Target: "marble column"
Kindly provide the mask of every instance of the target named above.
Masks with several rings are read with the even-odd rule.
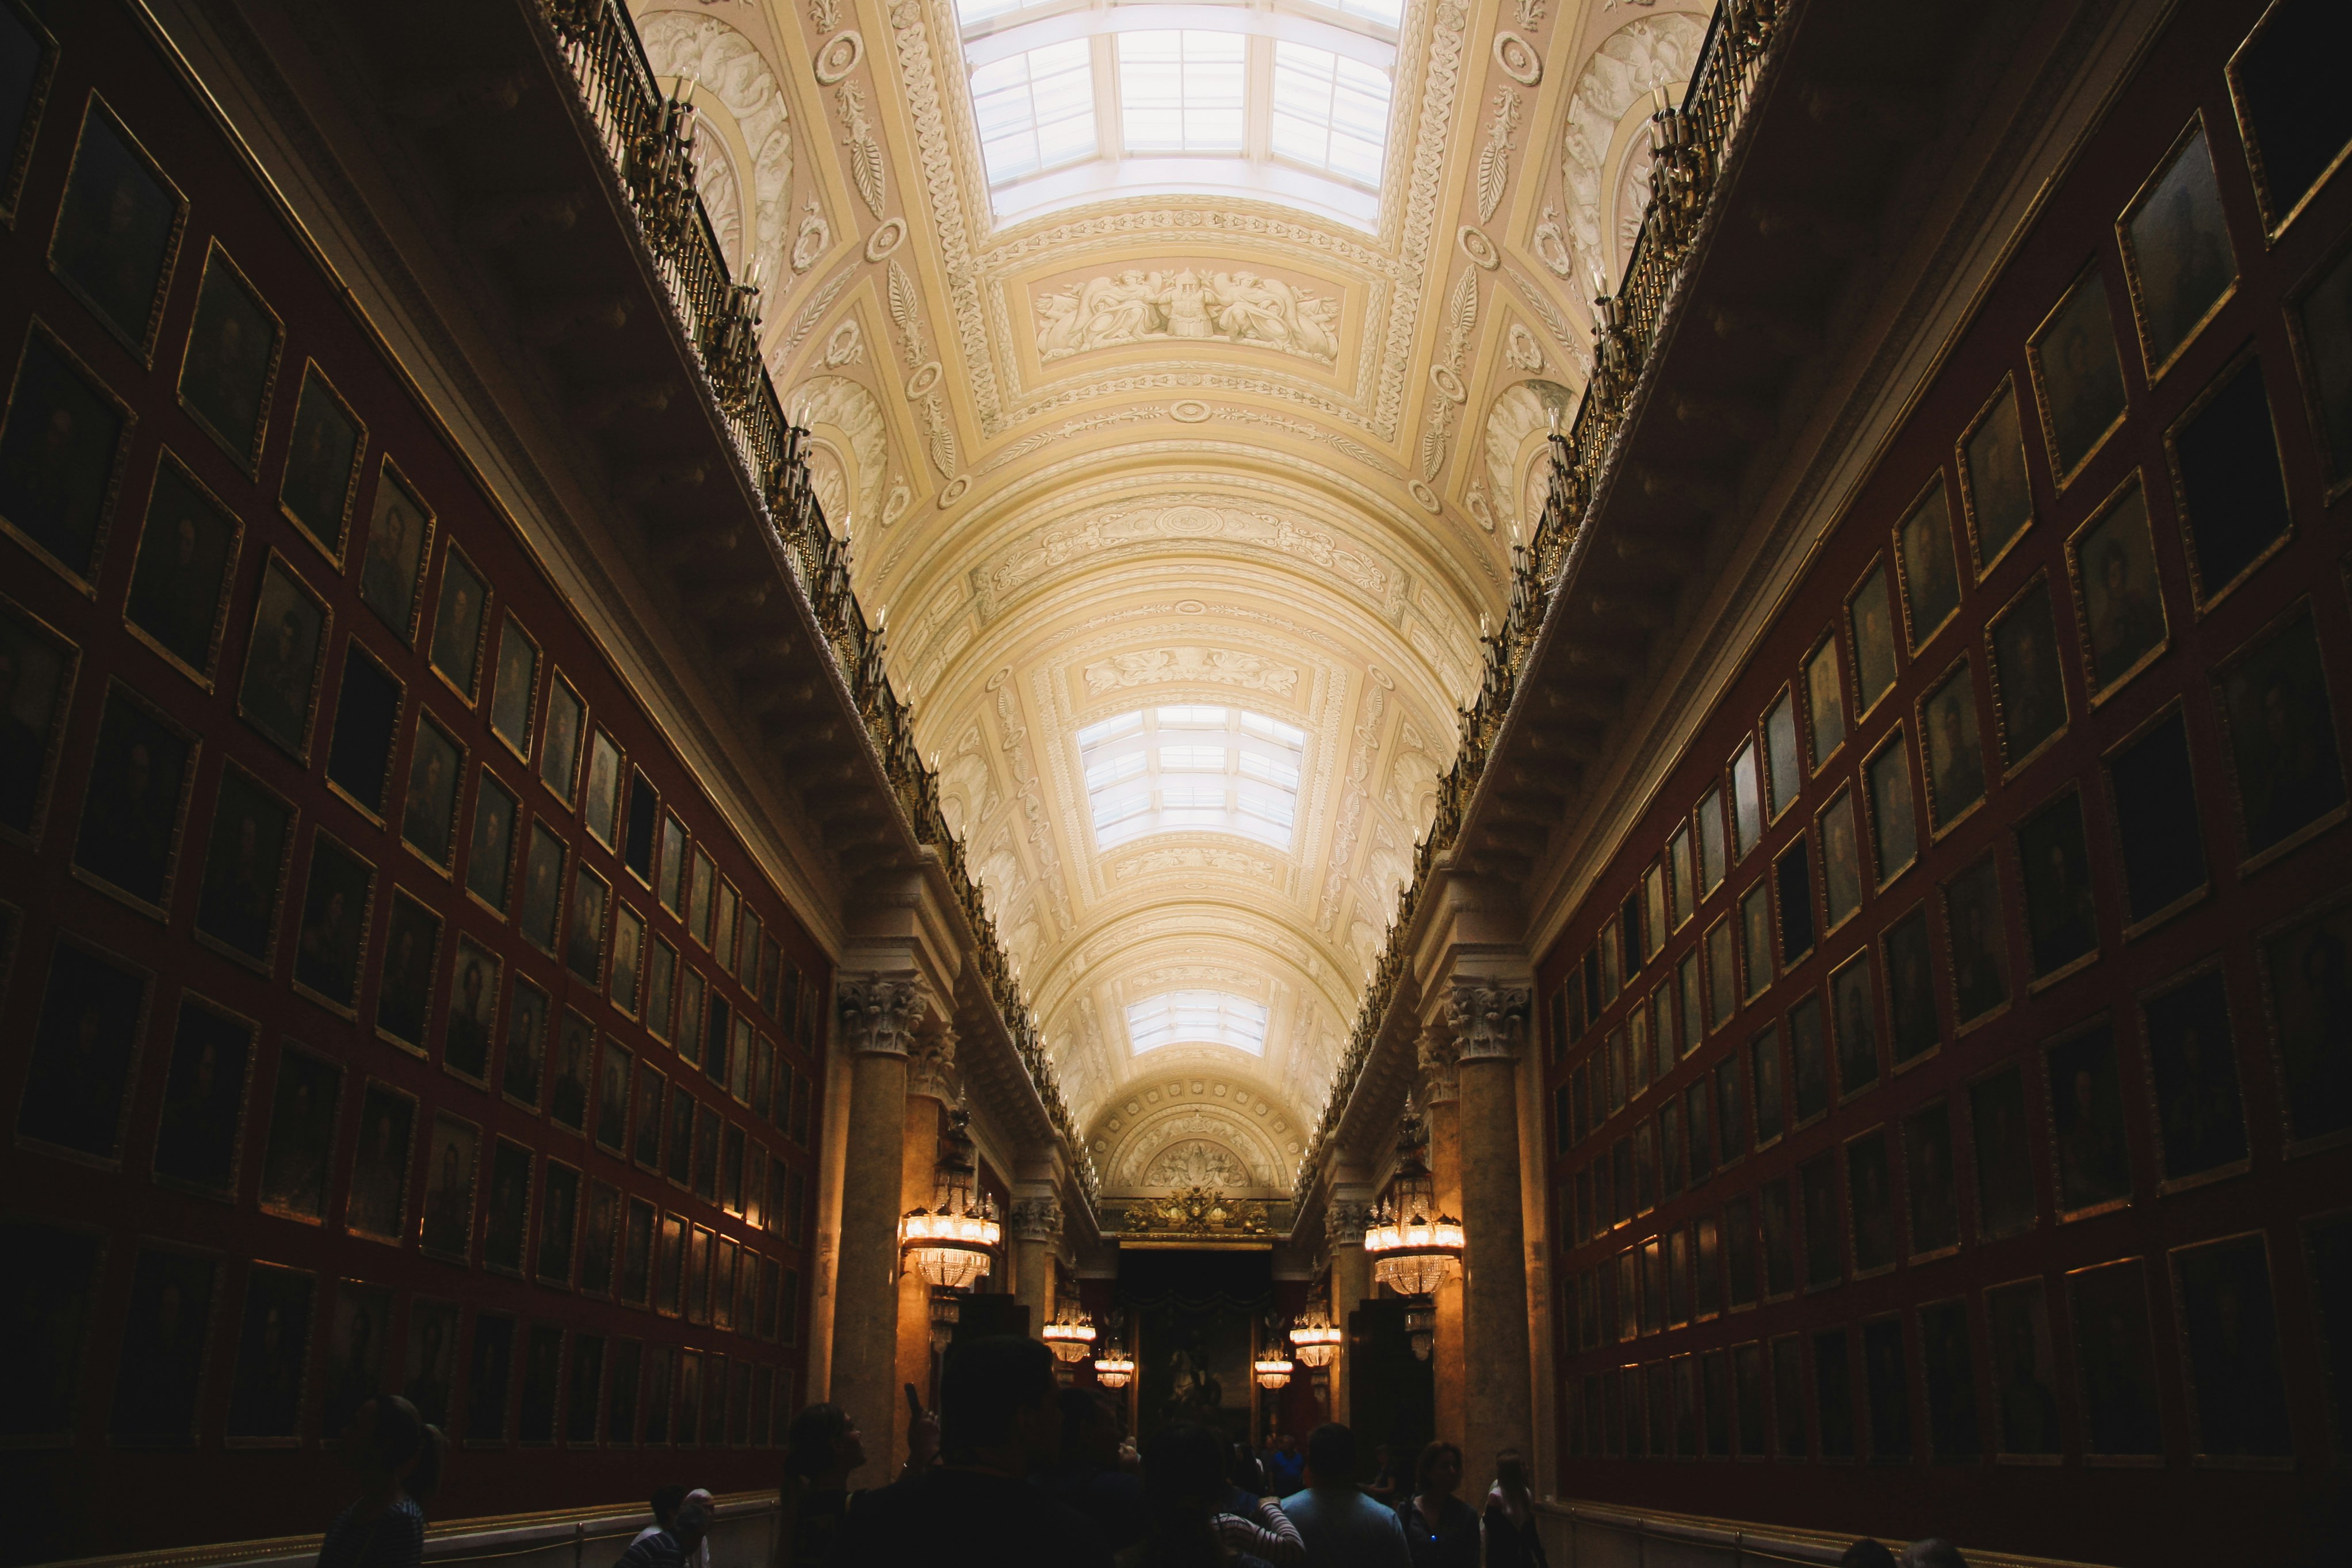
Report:
[[[1496,1456],[1509,1447],[1532,1460],[1531,1368],[1517,1100],[1517,1064],[1527,1032],[1530,996],[1528,987],[1455,980],[1447,996],[1448,1023],[1460,1053],[1459,1165],[1466,1249],[1465,1306],[1466,1342],[1464,1497],[1483,1497],[1494,1478]]]
[[[1348,1337],[1351,1317],[1374,1292],[1370,1260],[1362,1243],[1370,1213],[1370,1193],[1360,1185],[1335,1184],[1325,1215],[1326,1233],[1331,1259],[1329,1311],[1343,1335],[1339,1359],[1331,1365],[1331,1419],[1345,1424],[1351,1419],[1350,1381],[1354,1356],[1352,1342]]]
[[[841,1044],[851,1058],[851,1081],[842,1194],[830,1393],[866,1436],[870,1450],[892,1450],[902,1421],[897,1384],[899,1305],[898,1226],[902,1206],[908,1047],[927,1001],[926,988],[913,973],[843,974],[836,984]],[[886,1474],[896,1467],[886,1451],[877,1470]]]
[[[956,1102],[951,1078],[956,1037],[950,1028],[919,1030],[908,1042],[898,1214],[917,1206],[932,1207],[945,1110]],[[931,1287],[919,1273],[902,1269],[898,1279],[897,1315],[897,1380],[914,1384],[929,1405],[934,1403],[930,1321]],[[902,1396],[892,1403],[892,1474],[906,1454],[910,1416]]]
[[[1023,1183],[1012,1204],[1006,1227],[1012,1242],[1014,1295],[1028,1312],[1027,1331],[1031,1338],[1038,1338],[1055,1310],[1054,1259],[1061,1239],[1063,1219],[1060,1205],[1048,1188],[1030,1191],[1031,1184]]]
[[[1458,1217],[1463,1215],[1464,1155],[1459,1121],[1459,1051],[1444,1024],[1432,1024],[1424,1029],[1419,1049],[1429,1147],[1429,1161],[1438,1210]],[[1439,1437],[1465,1446],[1468,1356],[1471,1349],[1465,1319],[1465,1279],[1457,1275],[1434,1292],[1435,1338],[1432,1356],[1435,1398],[1435,1432]]]

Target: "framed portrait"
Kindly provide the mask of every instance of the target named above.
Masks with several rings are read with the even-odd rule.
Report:
[[[2028,991],[2039,991],[2095,960],[2099,951],[2097,908],[2092,882],[2079,791],[2070,784],[2016,826],[2014,837],[2022,879],[2031,963]]]
[[[2116,854],[2124,872],[2126,939],[2137,937],[2201,898],[2209,886],[2202,831],[2183,709],[2178,699],[2104,754],[2103,765],[2114,827]]]
[[[702,1035],[704,1021],[705,984],[699,973],[688,967],[682,970],[679,984],[679,1000],[676,1045],[680,1058],[690,1065],[700,1066],[703,1058]]]
[[[403,815],[402,843],[430,867],[446,876],[449,873],[454,855],[458,795],[467,759],[464,746],[427,712],[420,710],[414,730],[410,765]]]
[[[1830,991],[1836,1039],[1839,1097],[1842,1102],[1877,1084],[1880,1075],[1877,1033],[1877,1009],[1867,949],[1839,966],[1831,975]]]
[[[2332,502],[2352,485],[2352,247],[2340,246],[2293,290],[2287,311],[2289,336],[2301,380],[2306,411],[2325,455],[2328,500]]]
[[[122,1332],[119,1371],[108,1424],[109,1443],[116,1448],[192,1448],[195,1445],[197,1414],[203,1392],[213,1313],[219,1285],[220,1261],[213,1255],[150,1243],[137,1248]]]
[[[2037,1276],[1990,1289],[1985,1295],[1989,1341],[1992,1354],[1998,1457],[2004,1462],[2058,1463],[2063,1449],[2058,1395],[2058,1375],[2044,1281]]]
[[[575,1333],[564,1397],[565,1408],[564,1435],[566,1443],[577,1447],[593,1447],[597,1437],[606,1341],[603,1334]],[[585,1248],[588,1244],[583,1240],[583,1273],[587,1267]],[[610,1258],[608,1247],[606,1257],[608,1279]]]
[[[201,746],[195,735],[119,680],[110,681],[100,719],[73,858],[75,875],[159,920],[165,919],[178,863],[184,821]]]
[[[620,1218],[620,1195],[616,1187],[600,1181],[590,1181],[583,1207],[578,1286],[583,1295],[608,1299],[613,1292]],[[593,1421],[594,1411],[592,1387],[588,1413]]]
[[[1852,1229],[1852,1268],[1854,1279],[1867,1277],[1894,1268],[1899,1257],[1895,1229],[1891,1177],[1885,1129],[1878,1128],[1844,1142],[1844,1162]]]
[[[443,1029],[442,1060],[445,1069],[478,1088],[488,1088],[489,1067],[502,963],[500,956],[463,933],[457,940],[450,1003]]]
[[[489,595],[487,584],[453,538],[445,548],[442,576],[430,646],[430,664],[442,679],[469,708],[475,705]]]
[[[1938,471],[1895,530],[1895,549],[1910,652],[1916,656],[1958,611],[1960,583],[1955,558],[1948,508],[1942,473]]]
[[[707,1326],[709,1321],[709,1288],[714,1234],[708,1226],[696,1225],[688,1226],[686,1240],[684,1316],[688,1322]],[[682,1417],[692,1404],[682,1388],[681,1412]]]
[[[325,773],[330,789],[379,826],[386,817],[397,731],[404,700],[404,684],[369,651],[361,639],[352,637],[344,642],[345,656],[330,739]]]
[[[1975,574],[1980,583],[2033,522],[2034,510],[2013,376],[2005,377],[1958,441],[1957,462],[1962,503]]]
[[[578,1221],[581,1173],[575,1167],[551,1159],[545,1160],[541,1184],[538,1239],[533,1275],[540,1283],[564,1286],[572,1284]]]
[[[344,1017],[354,1019],[361,963],[371,914],[375,868],[322,829],[315,826],[292,979],[295,988]]]
[[[385,1392],[394,1302],[392,1290],[347,1279],[338,1281],[330,1331],[320,1428],[322,1435],[341,1435],[362,1405]]]
[[[2166,432],[2166,454],[2187,544],[2192,597],[2200,614],[2206,612],[2287,544],[2294,531],[2280,452],[2259,356],[2250,349],[2221,372]]]
[[[1841,1213],[1839,1156],[1834,1151],[1826,1151],[1803,1163],[1798,1170],[1799,1198],[1801,1209],[1805,1289],[1810,1292],[1836,1286],[1845,1279],[1844,1215]]]
[[[2081,273],[2027,342],[2027,357],[2047,451],[2058,488],[2062,492],[2122,424],[2126,413],[2126,394],[2105,282],[2095,260]]]
[[[2148,1317],[2145,1260],[2133,1258],[2068,1272],[2066,1278],[2074,1331],[2078,1398],[2084,1423],[2086,1454],[2096,1458],[2161,1459],[2163,1439]]]
[[[1905,1118],[1902,1127],[1910,1259],[1919,1261],[1956,1250],[1959,1243],[1958,1201],[1953,1160],[1949,1105],[1940,1098]]]
[[[377,1037],[421,1058],[427,1055],[427,1019],[435,980],[443,924],[442,917],[403,889],[394,888],[380,968],[373,1026]]]
[[[715,863],[708,853],[698,847],[694,852],[689,910],[687,921],[689,935],[707,950],[711,945],[715,885],[717,875]],[[1612,981],[1611,989],[1612,995],[1616,986]],[[1637,960],[1632,967],[1638,967]]]
[[[620,1247],[618,1289],[619,1300],[641,1307],[649,1305],[652,1281],[653,1242],[657,1215],[652,1204],[632,1196],[626,1200]]]
[[[1782,1458],[1803,1459],[1811,1453],[1801,1337],[1791,1333],[1770,1341],[1775,1452]]]
[[[595,1065],[594,1048],[595,1034],[592,1020],[568,1007],[562,1012],[556,1057],[556,1071],[550,1096],[550,1119],[560,1128],[577,1133],[585,1131],[588,1103]]]
[[[2168,631],[2144,493],[2136,473],[2067,541],[2066,556],[2076,611],[2084,631],[2085,685],[2095,709],[2163,653],[2168,644]]]
[[[353,1155],[346,1209],[346,1227],[352,1234],[396,1245],[404,1240],[409,1180],[417,1111],[416,1098],[372,1079],[365,1087],[361,1105],[359,1139]]]
[[[541,820],[533,820],[526,860],[519,924],[525,940],[551,957],[555,954],[566,847]]]
[[[739,1245],[734,1238],[721,1235],[714,1237],[710,1322],[714,1328],[730,1332],[736,1328],[735,1309]],[[716,1412],[716,1396],[719,1390],[714,1387],[714,1415]]]
[[[1721,788],[1712,787],[1702,795],[1695,813],[1697,829],[1699,895],[1702,899],[1721,886],[1728,871],[1728,857]],[[1588,953],[1587,994],[1597,999],[1603,996],[1598,973],[1592,967],[1592,955]]]
[[[381,458],[365,553],[359,578],[360,598],[404,645],[414,647],[421,606],[423,580],[436,522],[435,514],[388,454]]]
[[[407,1313],[408,1337],[402,1384],[403,1391],[426,1423],[447,1429],[450,1422],[460,1310],[456,1302],[412,1296]]]
[[[52,951],[40,1010],[33,1035],[16,1131],[18,1144],[111,1170],[120,1167],[125,1113],[145,1027],[151,974],[68,933],[59,932]]]
[[[2133,1192],[2119,1069],[2113,1028],[2104,1016],[2043,1046],[2060,1219],[2066,1222],[2127,1205]]]
[[[102,97],[93,89],[87,102],[48,252],[50,272],[145,366],[152,367],[167,282],[184,235],[188,202]]]
[[[637,1117],[630,1157],[638,1167],[657,1173],[662,1168],[661,1155],[667,1080],[656,1068],[641,1061],[637,1068]]]
[[[1662,857],[1653,861],[1643,875],[1642,889],[1645,961],[1662,951],[1670,931],[1665,867]],[[731,885],[721,883],[718,930],[721,934],[716,955],[722,972],[732,972],[732,944],[725,939],[731,934],[738,904]]]
[[[1787,1018],[1792,1068],[1791,1076],[1793,1126],[1802,1128],[1828,1110],[1832,1096],[1823,1008],[1818,994],[1808,994],[1790,1009]]]
[[[525,1338],[524,1362],[516,1431],[518,1445],[525,1447],[551,1446],[554,1441],[556,1408],[565,1330],[556,1323],[532,1322]]]
[[[2161,163],[2116,221],[2117,239],[2125,265],[2143,363],[2149,383],[2157,382],[2234,292],[2237,270],[2201,110],[2195,112]]]
[[[2170,1249],[2175,1309],[2189,1396],[2192,1450],[2201,1463],[2287,1468],[2293,1460],[2292,1433],[2266,1239],[2260,1231]]]
[[[568,807],[576,802],[582,742],[586,719],[586,703],[559,670],[551,673],[543,740],[539,759],[541,780]]]
[[[1812,951],[1816,939],[1814,902],[1811,885],[1810,847],[1801,835],[1777,858],[1774,867],[1777,897],[1775,902],[1780,923],[1780,960],[1783,972],[1792,968]]]
[[[1796,802],[1807,775],[1801,754],[1793,693],[1785,686],[1764,714],[1761,728],[1765,742],[1766,780],[1769,792],[1768,807],[1770,818],[1776,821]]]
[[[239,519],[191,473],[167,447],[159,456],[139,542],[125,610],[125,624],[132,634],[207,691],[212,689],[227,610],[228,590],[241,546],[243,526]]]
[[[1964,653],[1919,700],[1917,720],[1925,748],[1931,842],[1940,838],[1985,800],[1985,771],[1970,656]]]
[[[2347,792],[2333,705],[2308,598],[2296,603],[2220,663],[2214,676],[2231,770],[2242,868],[2247,871],[2269,863],[2346,817]]]
[[[1898,1313],[1863,1322],[1860,1332],[1863,1363],[1864,1405],[1869,1420],[1868,1453],[1873,1463],[1908,1463],[1913,1452],[1911,1406],[1903,1317]]]
[[[730,1121],[721,1128],[719,1203],[728,1213],[740,1216],[743,1213],[743,1180],[747,1136],[742,1128]],[[1676,1139],[1675,1117],[1661,1112],[1661,1131],[1670,1146],[1665,1151],[1665,1190],[1679,1191],[1683,1184],[1679,1147],[1673,1146]],[[1678,1109],[1670,1103],[1665,1111],[1672,1112]]]
[[[506,1444],[514,1363],[516,1319],[504,1313],[476,1312],[467,1376],[464,1445],[470,1449],[502,1448]]]
[[[551,1026],[549,996],[539,986],[518,975],[513,978],[509,1000],[500,1092],[510,1101],[537,1114],[540,1110]]]
[[[646,1447],[666,1447],[669,1440],[669,1417],[677,1351],[674,1345],[654,1345],[649,1348],[645,1372],[646,1390],[646,1409],[643,1440]]]
[[[1883,889],[1917,860],[1918,844],[1910,754],[1903,726],[1897,723],[1864,763],[1864,771],[1875,887]]]
[[[688,1186],[691,1174],[693,1134],[696,1117],[696,1101],[684,1082],[674,1086],[671,1093],[667,1147],[665,1158],[665,1178],[682,1189]]]
[[[419,1226],[419,1247],[425,1254],[463,1265],[470,1259],[481,1147],[481,1130],[478,1124],[441,1110],[435,1112],[428,1136],[424,1196]]]
[[[1994,858],[1988,853],[1943,887],[1954,1016],[1958,1031],[1964,1033],[2005,1011],[2011,999],[2005,918]]]
[[[2314,62],[2332,58],[2337,18],[2327,6],[2271,5],[2226,63],[2225,77],[2266,237],[2274,241],[2352,152],[2352,142],[2339,115],[2315,114],[2302,85],[2309,79]]]
[[[62,574],[86,596],[93,593],[129,450],[135,414],[36,317],[22,347],[0,431],[0,529]]]
[[[483,1246],[483,1268],[493,1272],[520,1277],[523,1270],[535,1162],[530,1149],[501,1137],[494,1140]]]
[[[257,1026],[255,1022],[193,992],[183,992],[178,1004],[152,1168],[157,1184],[226,1202],[235,1201]]]
[[[312,1225],[324,1224],[328,1178],[332,1161],[344,1068],[289,1042],[280,1048],[274,1088],[271,1120],[259,1188],[259,1206],[264,1213]]]
[[[296,1448],[301,1442],[301,1413],[306,1368],[310,1365],[310,1318],[318,1306],[318,1274],[256,1261],[245,1270],[245,1306],[237,1328],[237,1367],[228,1382],[228,1419],[223,1431],[227,1448]]]
[[[0,1406],[0,1443],[16,1449],[68,1447],[76,1424],[91,1320],[108,1243],[104,1232],[22,1219],[0,1219],[0,1242],[18,1262],[10,1297],[0,1304],[0,1331],[10,1348],[11,1398]]]
[[[501,622],[490,699],[490,729],[521,762],[530,759],[540,650],[510,611]]]
[[[2069,715],[2047,573],[2040,571],[1998,612],[1986,629],[1988,668],[1992,679],[1996,731],[2004,779],[2014,776],[2066,731]]]
[[[1732,808],[1734,859],[1744,859],[1759,843],[1765,822],[1761,792],[1761,771],[1753,737],[1743,742],[1730,759],[1728,773]],[[1630,958],[1639,951],[1630,944],[1627,950]],[[698,857],[696,875],[700,876],[701,863]],[[698,921],[697,924],[707,933],[707,925]],[[1628,972],[1638,965],[1629,963]]]
[[[1864,879],[1852,791],[1842,790],[1815,817],[1822,863],[1825,932],[1835,932],[1858,910],[1864,896]]]
[[[660,849],[656,881],[657,900],[664,909],[683,920],[688,837],[684,823],[675,813],[664,813],[661,827]]]
[[[306,360],[278,500],[280,512],[340,568],[342,563],[366,441],[366,427],[351,405],[342,399],[315,361]]]
[[[479,772],[466,878],[467,891],[477,903],[501,920],[505,920],[513,865],[519,800],[485,765]]]
[[[1969,1083],[1968,1093],[1975,1164],[1979,1240],[1991,1240],[2033,1228],[2038,1217],[2030,1137],[2027,1127],[2023,1072],[2020,1063],[2012,1061]]]
[[[1706,931],[1705,943],[1710,1010],[1707,1026],[1711,1031],[1728,1024],[1740,1004],[1732,921],[1727,916],[1719,918]]]
[[[627,800],[625,846],[622,856],[625,868],[641,886],[650,890],[654,885],[656,844],[660,815],[659,797],[649,778],[641,768],[633,768]]]
[[[606,1400],[604,1434],[607,1444],[617,1447],[635,1445],[638,1435],[638,1395],[645,1359],[645,1348],[641,1341],[622,1338],[614,1344],[610,1397]]]
[[[0,837],[37,848],[45,823],[79,664],[79,649],[58,632],[4,595],[0,595]]]
[[[2170,1193],[2249,1169],[2250,1152],[2226,981],[2219,958],[2139,996],[2138,1005],[2151,1097],[2157,1123],[2160,1192]]]
[[[1771,985],[1775,973],[1772,952],[1772,926],[1769,888],[1760,879],[1739,899],[1746,999],[1752,1001]]]
[[[234,761],[224,762],[216,791],[194,923],[196,941],[265,972],[271,972],[284,888],[295,837],[296,809]]]
[[[247,722],[307,768],[310,759],[310,731],[332,616],[324,599],[308,585],[274,547],[268,551],[259,584],[237,703],[238,713]]]
[[[2352,905],[2337,900],[2259,934],[2258,950],[2266,988],[2270,1026],[2289,1153],[2300,1154],[2336,1145],[2352,1135],[2352,1074],[2346,1073],[2342,1045],[2345,988],[2352,965]]]
[[[257,479],[268,411],[285,338],[283,322],[230,257],[216,236],[208,242],[194,318],[184,351],[177,389],[178,405],[247,475]]]
[[[615,905],[609,993],[615,1008],[630,1018],[637,1018],[641,961],[645,940],[644,918],[625,904]]]
[[[625,1047],[608,1035],[604,1037],[599,1058],[594,1139],[599,1147],[619,1158],[628,1157],[628,1099],[635,1060]]]
[[[1925,905],[1917,905],[1886,929],[1880,939],[1885,971],[1893,1062],[1897,1073],[1932,1055],[1941,1045],[1941,1029],[1937,1006],[1932,941]]]
[[[1825,634],[1804,662],[1804,682],[1812,772],[1818,775],[1842,747],[1847,731],[1843,679],[1834,630]]]
[[[566,967],[575,978],[594,988],[603,985],[604,932],[604,920],[611,890],[604,878],[583,863],[576,867],[565,949]]]
[[[58,40],[21,0],[0,5],[0,227],[13,227],[39,124],[54,79],[58,52]]]
[[[582,808],[583,823],[592,836],[607,849],[618,853],[620,848],[621,794],[624,758],[619,746],[601,726],[595,730],[590,745],[587,781]]]
[[[643,1020],[649,1035],[667,1044],[672,1038],[672,1000],[677,957],[676,950],[665,937],[650,936],[646,943],[645,997]]]
[[[1898,668],[1891,602],[1884,560],[1874,560],[1846,602],[1848,643],[1859,722],[1864,721],[1895,683]]]
[[[2352,1383],[2347,1383],[2347,1355],[2352,1355],[2352,1212],[2340,1210],[2304,1220],[2300,1226],[2307,1277],[2314,1281],[2314,1313],[2328,1371],[2327,1401],[2331,1446],[2338,1456],[2352,1450]]]

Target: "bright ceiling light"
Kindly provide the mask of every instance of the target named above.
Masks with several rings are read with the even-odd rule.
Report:
[[[1097,847],[1104,851],[1154,832],[1200,830],[1235,833],[1284,851],[1292,848],[1306,731],[1265,715],[1213,705],[1171,704],[1119,715],[1082,728],[1076,735]]]
[[[1172,1044],[1202,1044],[1230,1047],[1255,1056],[1263,1056],[1269,1013],[1267,1006],[1229,994],[1203,988],[1168,992],[1130,1004],[1126,1012],[1131,1047],[1136,1055]]]

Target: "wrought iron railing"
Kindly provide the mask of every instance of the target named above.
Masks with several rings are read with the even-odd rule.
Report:
[[[785,559],[802,585],[916,841],[935,849],[971,931],[979,976],[1055,1130],[1066,1140],[1089,1204],[1097,1198],[1096,1174],[1063,1098],[1034,1016],[1015,977],[961,846],[941,813],[936,775],[918,752],[908,705],[897,697],[886,675],[882,629],[869,626],[850,586],[848,544],[831,531],[814,494],[802,452],[806,432],[790,424],[758,350],[758,278],[734,279],[694,187],[691,108],[664,95],[621,0],[540,0],[541,9],[630,199],[637,222],[743,462],[754,477]]]
[[[1319,1160],[1388,1022],[1408,964],[1411,929],[1438,858],[1453,849],[1518,688],[1519,677],[1590,508],[1595,479],[1603,471],[1723,163],[1724,152],[1742,122],[1760,68],[1794,0],[1720,0],[1681,105],[1663,107],[1652,119],[1656,156],[1648,205],[1617,291],[1595,299],[1593,371],[1570,426],[1553,432],[1549,491],[1530,543],[1514,547],[1510,597],[1501,626],[1481,635],[1486,653],[1481,681],[1471,706],[1458,711],[1460,741],[1454,763],[1439,782],[1432,823],[1417,847],[1412,877],[1400,894],[1386,944],[1364,987],[1357,1019],[1297,1174],[1297,1199],[1306,1202]]]

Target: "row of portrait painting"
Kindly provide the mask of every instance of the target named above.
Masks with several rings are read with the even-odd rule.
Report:
[[[1578,1458],[1804,1459],[2058,1464],[2072,1457],[2154,1463],[2167,1455],[2166,1409],[2158,1357],[2165,1327],[2179,1351],[2188,1406],[2178,1432],[2198,1461],[2285,1468],[2294,1454],[2290,1397],[2284,1382],[2272,1237],[2259,1231],[2172,1248],[2168,1269],[2145,1258],[2124,1258],[2069,1271],[2057,1290],[2038,1275],[1844,1326],[1825,1327],[1571,1374],[1566,1380],[1570,1451]],[[2315,1289],[2316,1328],[2335,1363],[2352,1354],[2352,1215],[2338,1214],[2305,1222],[2297,1247]],[[1663,1262],[1658,1243],[1575,1284],[1580,1322],[1630,1321],[1671,1288],[1660,1279],[1685,1250],[1680,1231]],[[2352,1416],[2336,1388],[2330,1413],[2330,1447],[2352,1454]],[[2168,1311],[2151,1301],[2168,1272]]]
[[[125,1249],[84,1228],[8,1219],[0,1233],[26,1269],[0,1309],[0,1357],[13,1397],[0,1410],[0,1439],[16,1447],[69,1445],[85,1424],[101,1421],[104,1441],[115,1448],[298,1447],[310,1438],[331,1440],[365,1399],[396,1391],[467,1447],[768,1447],[793,1407],[793,1373],[761,1352],[655,1342],[416,1295],[264,1261],[233,1261],[205,1250],[143,1237]],[[89,1363],[97,1352],[89,1328],[108,1279],[129,1274],[120,1358],[110,1386]],[[758,1310],[769,1320],[792,1313],[798,1280],[763,1280]],[[105,1403],[85,1411],[86,1392]],[[131,1254],[109,1270],[113,1251]]]

